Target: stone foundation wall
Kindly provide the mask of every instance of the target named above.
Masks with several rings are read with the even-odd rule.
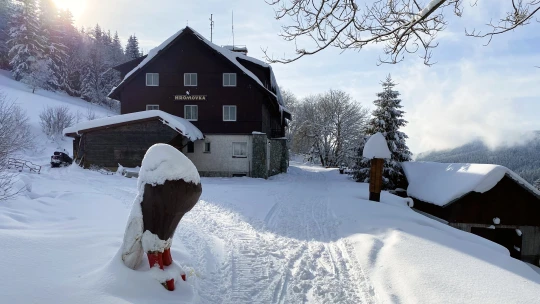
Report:
[[[271,176],[281,173],[286,173],[288,168],[288,154],[287,139],[270,139],[270,166],[269,170],[268,175]]]
[[[268,178],[267,157],[267,142],[268,142],[266,134],[253,134],[252,145],[252,167],[251,176],[254,178]]]
[[[257,178],[267,178],[274,175],[287,172],[289,160],[287,140],[285,139],[268,139],[266,134],[253,134],[253,146],[252,154],[253,158],[252,177]]]

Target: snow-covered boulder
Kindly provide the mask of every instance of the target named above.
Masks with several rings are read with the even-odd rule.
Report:
[[[388,147],[386,140],[383,135],[379,131],[369,138],[364,147],[363,153],[363,157],[370,159],[376,158],[383,159],[391,159],[391,153]]]

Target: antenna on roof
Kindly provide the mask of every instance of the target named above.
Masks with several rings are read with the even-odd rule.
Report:
[[[232,34],[233,42],[232,46],[233,44],[233,50],[234,48],[234,44],[235,46],[234,39],[234,11],[232,11]]]
[[[213,14],[211,14],[210,22],[211,36],[211,42],[213,42],[213,26],[214,28]]]

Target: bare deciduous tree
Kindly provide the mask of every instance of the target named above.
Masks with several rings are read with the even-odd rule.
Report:
[[[296,55],[289,58],[283,58],[279,59],[271,58],[265,49],[266,59],[271,62],[289,63],[297,60],[307,55],[315,54],[330,46],[342,49],[360,49],[370,44],[384,44],[383,52],[386,56],[380,58],[380,63],[398,63],[404,59],[405,54],[421,52],[421,57],[426,65],[431,65],[432,49],[439,45],[435,40],[438,33],[444,30],[447,24],[444,8],[451,8],[456,16],[462,16],[463,0],[432,0],[428,2],[417,0],[376,0],[372,1],[350,0],[265,0],[269,4],[276,7],[276,19],[280,20],[289,17],[291,24],[283,26],[281,36],[287,41],[294,41],[296,48]],[[522,25],[527,24],[540,9],[540,0],[508,0],[509,8],[505,16],[495,23],[489,22],[490,32],[482,33],[477,31],[467,32],[469,36],[491,38],[495,35],[504,33]],[[307,38],[312,44],[313,48],[307,49],[298,46],[299,41],[304,42],[302,38]],[[477,0],[470,0],[473,6]]]
[[[28,122],[28,119],[24,111],[12,101],[8,101],[6,95],[0,91],[0,200],[4,200],[17,194],[20,189],[12,189],[14,182],[15,173],[9,172],[7,167],[8,159],[18,152],[22,150],[28,149],[33,147],[33,139]]]
[[[297,107],[295,113],[295,127],[293,133],[293,152],[308,153],[318,158],[323,166],[336,166],[344,162],[348,162],[349,158],[354,156],[354,149],[363,133],[368,117],[368,111],[354,100],[345,92],[337,90],[331,90],[326,93],[321,95],[310,96],[304,99]]]
[[[40,124],[44,133],[51,139],[54,139],[62,135],[63,130],[68,127],[72,126],[76,120],[76,117],[69,110],[68,106],[63,106],[53,107],[47,106],[40,114]]]

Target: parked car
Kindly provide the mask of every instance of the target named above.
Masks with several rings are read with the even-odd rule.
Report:
[[[63,152],[56,151],[52,157],[51,155],[51,167],[57,167],[71,165],[73,161],[73,160],[70,156]]]

